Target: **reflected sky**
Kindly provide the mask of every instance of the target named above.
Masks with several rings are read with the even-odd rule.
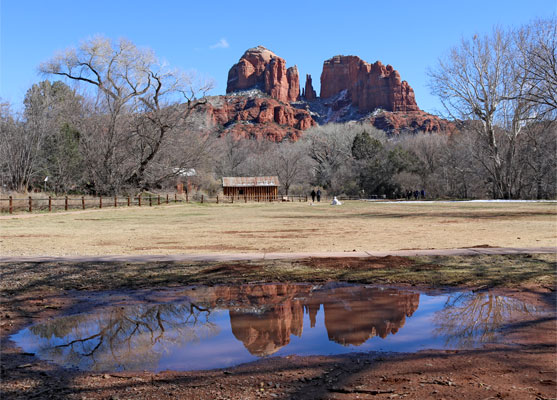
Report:
[[[148,370],[152,371],[209,369],[228,367],[270,356],[334,354],[371,351],[414,352],[425,349],[452,349],[471,348],[501,340],[501,328],[514,321],[537,318],[545,312],[518,300],[489,293],[462,292],[431,296],[414,291],[377,287],[335,284],[319,285],[287,284],[200,287],[154,292],[128,306],[124,301],[113,307],[106,306],[107,301],[97,298],[98,308],[93,307],[86,313],[61,317],[29,327],[11,337],[24,351],[35,353],[38,357],[63,366],[95,371]]]

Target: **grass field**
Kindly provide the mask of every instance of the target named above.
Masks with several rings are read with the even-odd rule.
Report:
[[[193,204],[80,211],[62,213],[9,216],[0,217],[0,254],[7,256],[58,255],[165,254],[225,252],[236,253],[263,252],[368,251],[469,247],[487,245],[498,247],[537,247],[557,245],[557,203],[483,203],[479,202],[423,203],[396,203],[351,201],[337,208],[324,203],[313,205],[303,203]]]

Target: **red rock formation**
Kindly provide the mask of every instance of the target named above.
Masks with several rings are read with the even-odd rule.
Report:
[[[367,119],[375,127],[389,133],[398,134],[406,132],[412,133],[425,132],[444,132],[451,134],[457,131],[456,125],[449,121],[434,115],[429,114],[423,111],[413,111],[411,112],[382,112]]]
[[[317,97],[316,91],[313,88],[312,83],[312,79],[310,74],[306,74],[306,81],[304,91],[304,96],[305,100],[310,101],[315,100]]]
[[[385,66],[378,61],[372,65],[355,56],[336,56],[324,62],[321,78],[321,98],[329,98],[345,90],[349,92],[352,103],[360,112],[368,112],[380,108],[390,111],[419,111],[414,96],[413,90],[406,81],[401,81],[400,74],[389,65]]]
[[[269,50],[262,46],[258,46],[247,50],[237,63],[229,70],[226,93],[229,93],[241,90],[256,88],[261,90],[277,100],[284,102],[295,101],[299,99],[299,79],[298,72],[296,67],[292,67],[287,70],[285,60],[279,57]]]
[[[264,98],[241,96],[216,96],[211,98],[209,102],[195,111],[203,115],[207,125],[219,129],[224,133],[231,133],[238,137],[251,138],[265,138],[272,141],[279,142],[287,138],[295,141],[301,136],[301,132],[317,124],[308,111],[292,107],[271,98]]]
[[[300,86],[299,75],[298,70],[296,65],[287,69],[287,74],[288,88],[289,86],[288,93],[288,97],[289,101],[296,101],[300,99]]]

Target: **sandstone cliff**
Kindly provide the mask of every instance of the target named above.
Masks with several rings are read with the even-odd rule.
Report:
[[[313,87],[311,75],[307,74],[301,97],[298,70],[296,66],[286,69],[286,61],[264,47],[260,46],[247,50],[236,64],[229,71],[226,93],[234,93],[234,96],[218,96],[205,108],[209,123],[219,128],[222,133],[247,138],[264,138],[274,141],[281,141],[286,138],[297,140],[305,130],[315,125],[334,122],[365,121],[390,134],[429,132],[453,132],[457,130],[453,123],[420,110],[416,102],[413,89],[391,65],[383,65],[380,61],[370,64],[355,56],[334,56],[324,62],[321,77],[321,93],[319,98]]]
[[[312,101],[316,99],[317,97],[316,91],[314,89],[312,83],[312,79],[311,75],[307,74],[306,76],[306,80],[305,87],[303,91],[303,95],[304,99],[308,101]]]
[[[230,93],[248,89],[259,89],[273,98],[283,102],[289,102],[298,100],[300,95],[300,90],[298,70],[296,66],[287,69],[285,60],[279,57],[271,51],[262,46],[258,46],[247,50],[237,63],[229,70],[226,93]]]
[[[379,61],[373,64],[368,63],[355,56],[336,56],[324,62],[321,78],[321,98],[328,98],[336,95],[344,90],[348,91],[352,104],[357,107],[360,112],[370,112],[378,108],[388,111],[418,111],[419,109],[416,103],[413,90],[406,81],[402,81],[399,73],[389,65],[385,66]]]
[[[216,96],[209,98],[207,104],[195,111],[198,117],[204,120],[202,124],[212,130],[218,130],[222,135],[231,134],[237,137],[260,139],[265,139],[277,142],[287,139],[296,140],[301,136],[303,131],[316,124],[308,111],[296,108],[271,98],[255,94],[238,96]]]

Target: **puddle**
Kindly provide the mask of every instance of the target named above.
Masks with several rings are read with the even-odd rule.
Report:
[[[502,340],[501,330],[513,322],[540,317],[545,311],[514,299],[488,293],[456,292],[434,296],[412,291],[378,287],[334,284],[320,285],[288,284],[253,284],[240,286],[194,287],[160,291],[139,291],[124,293],[100,293],[78,301],[81,313],[58,318],[26,328],[11,337],[25,352],[33,352],[40,358],[63,366],[93,371],[190,370],[223,368],[269,356],[336,354],[371,351],[414,352],[424,349],[453,349],[472,348]]]

